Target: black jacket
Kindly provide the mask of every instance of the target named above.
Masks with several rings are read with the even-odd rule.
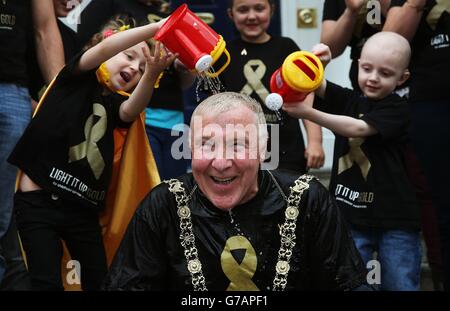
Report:
[[[237,206],[230,213],[216,209],[198,189],[194,191],[189,205],[197,248],[208,290],[226,290],[232,280],[235,284],[248,282],[239,270],[245,260],[256,260],[255,270],[250,271],[250,281],[261,290],[271,290],[273,281],[280,243],[279,225],[283,224],[286,202],[269,173],[261,170],[258,177],[259,190],[256,196],[247,203]],[[187,269],[186,261],[180,241],[180,222],[174,195],[168,191],[168,185],[163,183],[155,188],[142,202],[130,224],[104,283],[104,290],[192,290],[191,277]],[[307,290],[312,289],[335,290],[351,290],[364,283],[366,273],[357,250],[340,214],[335,201],[318,181],[312,180],[300,203],[300,215],[297,220],[296,233],[296,242],[290,262],[290,268],[286,290]],[[231,251],[233,258],[231,264],[232,268],[224,268],[223,254],[228,238],[239,235],[246,237],[254,251],[252,259],[250,259],[250,247]],[[289,188],[299,176],[287,172],[273,171],[273,175],[288,198],[290,192]],[[192,174],[185,174],[180,179],[189,195],[195,184]]]

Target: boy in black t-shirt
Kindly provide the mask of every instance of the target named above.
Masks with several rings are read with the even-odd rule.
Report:
[[[419,282],[421,255],[418,208],[414,193],[406,174],[402,153],[402,148],[408,133],[409,115],[407,101],[392,92],[409,78],[408,65],[411,52],[409,44],[402,36],[389,32],[382,32],[374,35],[364,45],[359,62],[358,84],[362,92],[345,89],[325,80],[315,94],[324,99],[318,106],[319,110],[312,108],[312,96],[302,103],[286,105],[282,108],[292,116],[308,119],[332,130],[336,135],[334,158],[330,189],[352,227],[355,242],[369,269],[374,265],[370,261],[377,250],[381,271],[381,290],[419,290]],[[322,44],[315,48],[315,53],[328,61],[331,56],[328,47]]]
[[[41,101],[39,109],[13,151],[8,160],[22,170],[19,190],[16,194],[14,203],[18,227],[26,254],[33,290],[62,290],[61,267],[62,248],[60,239],[64,240],[72,258],[79,261],[81,269],[81,282],[84,290],[98,290],[107,269],[106,260],[98,216],[98,212],[103,208],[111,176],[115,149],[114,142],[114,129],[127,128],[145,108],[152,94],[154,85],[163,70],[176,58],[157,43],[152,56],[145,40],[154,36],[164,21],[124,31],[130,27],[119,19],[106,30],[94,37],[93,42],[99,42],[67,64],[50,85]]]

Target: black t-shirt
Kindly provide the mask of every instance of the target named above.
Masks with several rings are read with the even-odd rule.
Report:
[[[101,209],[103,205],[110,179],[114,152],[114,144],[113,131],[115,127],[126,127],[130,125],[121,121],[119,117],[119,107],[126,98],[117,94],[103,95],[104,90],[97,80],[95,70],[74,74],[73,70],[81,54],[69,63],[60,73],[45,98],[41,107],[29,125],[7,161],[21,168],[35,183],[45,189],[69,199],[76,199],[90,206]]]
[[[295,42],[289,38],[279,37],[272,37],[268,42],[260,44],[248,43],[239,38],[227,43],[227,48],[230,53],[232,61],[225,71],[220,75],[220,79],[223,83],[227,91],[232,91],[246,94],[252,97],[261,103],[268,124],[278,124],[276,114],[265,106],[264,101],[267,96],[270,92],[270,79],[272,75],[282,64],[287,56],[293,52],[300,50]],[[279,133],[279,168],[289,169],[301,173],[306,172],[306,161],[304,155],[304,143],[298,119],[292,118],[283,111],[279,110],[283,118]],[[269,125],[269,134],[274,130]]]
[[[328,82],[324,101],[317,107],[325,112],[359,118],[372,126],[377,130],[378,134],[363,138],[348,138],[336,135],[332,173],[330,184],[330,191],[335,197],[347,220],[354,226],[372,227],[392,229],[419,229],[419,212],[414,191],[406,174],[405,165],[403,157],[403,145],[408,139],[409,113],[406,101],[394,93],[379,101],[371,100],[365,97],[359,92],[349,90]]]
[[[448,91],[450,87],[450,83],[447,75],[450,70],[450,13],[448,10],[449,0],[440,1],[438,5],[435,0],[428,0],[416,33],[411,43],[412,49],[412,55],[410,67],[411,74],[410,93],[410,101],[419,101],[450,99],[450,95]],[[391,6],[401,6],[406,0],[391,0]],[[446,4],[447,10],[444,9]]]
[[[133,17],[137,23],[141,25],[156,22],[168,16],[168,14],[161,12],[153,5],[147,5],[135,0],[95,0],[90,3],[81,14],[81,22],[78,26],[78,38],[84,46],[94,34],[101,30],[103,25],[116,14],[127,14]],[[183,96],[180,78],[173,66],[165,69],[163,76],[159,84],[159,88],[155,88],[150,101],[148,107],[165,109],[183,111]]]
[[[359,89],[357,78],[358,74],[358,60],[361,54],[362,48],[367,39],[374,34],[380,31],[385,19],[382,15],[382,24],[375,23],[371,24],[367,23],[366,18],[368,11],[366,5],[364,5],[362,10],[359,14],[354,28],[351,40],[348,44],[351,49],[351,56],[352,62],[349,75],[352,85],[354,89]],[[345,0],[325,0],[322,21],[329,20],[337,21],[344,12],[346,8]]]
[[[10,0],[6,1],[0,1],[0,82],[13,83],[25,86],[28,80],[27,77],[26,55],[27,49],[27,36],[31,37],[32,29],[31,24],[32,20],[30,2],[29,0]]]

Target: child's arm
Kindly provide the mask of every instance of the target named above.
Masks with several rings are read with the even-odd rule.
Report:
[[[305,157],[307,161],[307,168],[319,168],[323,166],[325,159],[325,155],[322,144],[322,130],[321,126],[307,120],[302,120],[305,127],[307,136],[307,144],[305,150]]]
[[[120,32],[117,33],[105,39],[98,44],[88,50],[82,55],[76,68],[76,71],[81,72],[91,70],[98,67],[104,62],[120,52],[148,39],[153,37],[165,21],[165,19],[158,22]]]
[[[287,112],[291,117],[306,119],[325,127],[337,134],[346,137],[365,137],[377,134],[378,132],[374,127],[362,120],[347,116],[337,115],[326,113],[313,108],[312,105],[314,97],[311,93],[304,102],[285,105],[283,105],[283,110]]]
[[[127,100],[121,104],[119,111],[119,116],[122,121],[127,122],[133,122],[145,108],[150,100],[154,90],[154,86],[161,72],[174,61],[177,55],[171,53],[164,48],[161,47],[163,46],[157,41],[153,56],[150,55],[146,49],[142,49],[147,61],[146,64],[145,71],[135,89]],[[163,48],[163,53],[160,52]]]

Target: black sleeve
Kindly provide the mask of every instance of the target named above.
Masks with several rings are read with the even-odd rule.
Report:
[[[143,201],[140,205],[129,225],[102,286],[103,290],[160,290],[167,289],[167,268],[166,264],[168,261],[165,255],[161,230],[159,225],[161,222],[159,218],[158,211],[161,207],[166,208],[164,200],[158,199],[156,188]]]
[[[334,20],[334,21],[338,20],[345,10],[346,6],[344,0],[325,0],[324,6],[323,9],[323,14],[322,21],[329,20]]]
[[[396,95],[392,95],[387,98],[384,101],[374,104],[374,109],[360,118],[375,128],[379,133],[383,139],[403,139],[406,134],[410,121],[409,114],[409,108],[407,102]]]
[[[314,103],[314,108],[315,108],[324,112],[334,114],[344,114],[348,103],[354,95],[354,91],[348,88],[344,88],[331,82],[327,80],[327,86],[325,91],[325,95],[323,99],[315,100]]]
[[[113,116],[115,116],[115,120],[114,121],[115,127],[122,128],[129,128],[132,124],[134,122],[139,121],[139,115],[138,117],[135,121],[129,122],[125,122],[121,120],[120,115],[120,107],[128,98],[119,94],[115,93],[116,94],[111,94],[109,97],[110,104],[113,110]]]
[[[311,209],[310,228],[314,233],[309,243],[311,252],[312,278],[313,288],[323,290],[352,290],[365,283],[366,270],[349,230],[335,200],[324,187],[317,182],[315,182],[310,185],[308,204]]]
[[[64,81],[72,80],[75,79],[79,80],[80,79],[85,79],[89,76],[90,79],[96,79],[95,70],[96,72],[97,68],[95,68],[91,70],[85,71],[78,73],[75,72],[75,69],[78,64],[81,57],[84,53],[84,51],[82,51],[78,53],[69,61],[66,64],[59,73],[58,75],[58,79],[64,83]]]

